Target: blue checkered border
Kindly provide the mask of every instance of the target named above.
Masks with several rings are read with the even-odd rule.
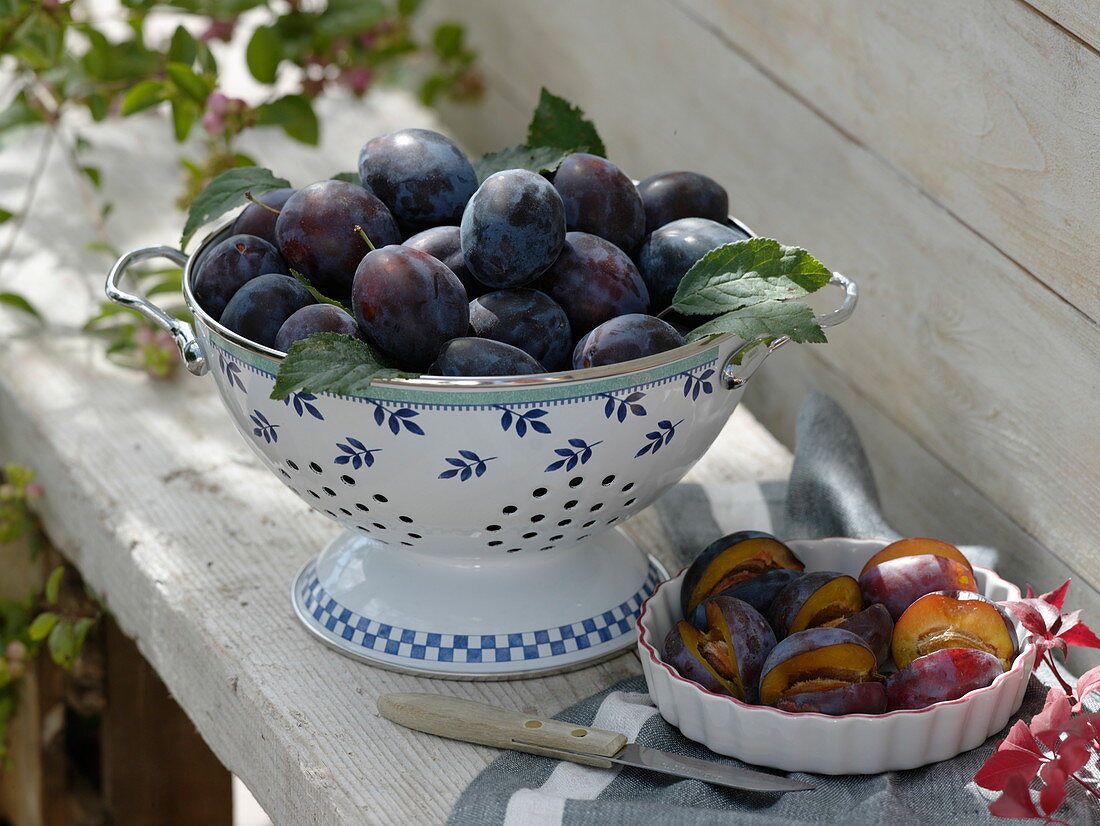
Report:
[[[411,660],[465,663],[493,663],[543,659],[567,654],[606,643],[633,630],[641,604],[653,593],[661,578],[651,564],[647,578],[641,589],[627,601],[599,615],[566,625],[542,630],[490,635],[457,635],[426,632],[389,625],[356,614],[341,605],[324,590],[312,565],[306,573],[301,593],[307,610],[318,623],[333,635],[369,650]]]

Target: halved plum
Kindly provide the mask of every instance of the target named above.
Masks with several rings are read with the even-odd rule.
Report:
[[[770,534],[756,531],[740,531],[718,539],[702,551],[685,574],[681,590],[681,609],[685,618],[691,620],[697,606],[705,600],[769,570],[786,569],[802,572],[805,566],[788,547]]]
[[[876,681],[876,657],[870,647],[856,634],[839,628],[817,627],[793,634],[777,644],[764,663],[759,693],[761,704],[775,705],[781,700],[800,695],[844,689],[829,697],[829,707],[846,710],[829,713],[846,713],[862,706],[863,690],[850,688],[857,684]]]
[[[834,627],[851,631],[861,637],[875,652],[877,661],[880,668],[889,658],[894,624],[887,609],[880,603],[875,603],[862,611],[847,618]]]
[[[970,691],[990,685],[1003,670],[1001,662],[996,656],[985,651],[969,648],[942,648],[911,661],[904,668],[886,678],[886,697],[888,710],[924,708],[938,702],[958,699]]]
[[[662,657],[684,677],[715,693],[727,694],[750,703],[757,702],[758,683],[763,663],[775,645],[774,633],[764,618],[748,604],[735,598],[718,596],[705,602],[707,629],[702,631],[684,620],[679,621],[665,638]]]
[[[1017,650],[1018,641],[1013,623],[1004,611],[992,601],[977,593],[968,591],[942,591],[926,595],[913,602],[897,620],[892,637],[891,650],[896,665],[900,670],[918,658],[941,649],[963,648],[984,651],[998,658],[1004,670],[1008,668]]]
[[[862,573],[858,580],[867,604],[881,603],[887,608],[895,622],[912,603],[924,595],[940,590],[956,590],[971,591],[977,586],[971,569],[953,559],[932,555],[917,555],[891,559],[880,563]]]
[[[764,572],[721,592],[718,596],[726,596],[738,598],[746,602],[762,614],[766,616],[771,604],[782,589],[793,580],[803,576],[803,572],[781,568]],[[705,624],[704,603],[700,603],[696,608],[691,620],[694,625],[702,628]]]
[[[813,627],[837,625],[845,619],[861,611],[863,607],[863,596],[858,582],[850,576],[832,571],[817,571],[806,574],[791,582],[779,592],[771,606],[768,616],[777,637],[781,639],[791,634]]]
[[[826,690],[786,695],[775,703],[775,707],[781,710],[792,712],[813,712],[836,716],[855,713],[866,714],[879,714],[887,709],[887,692],[884,683],[876,681],[849,684]]]
[[[921,537],[899,540],[885,547],[871,557],[863,567],[860,573],[861,576],[873,567],[885,561],[908,556],[923,555],[932,555],[952,559],[972,570],[972,566],[968,559],[954,546],[939,540]]]

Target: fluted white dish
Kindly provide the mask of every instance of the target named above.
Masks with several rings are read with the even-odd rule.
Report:
[[[856,714],[834,717],[816,713],[791,713],[713,693],[682,677],[661,658],[662,641],[680,617],[680,592],[685,570],[661,585],[643,605],[638,621],[638,652],[650,693],[663,718],[688,737],[719,753],[753,764],[789,771],[803,771],[827,774],[862,774],[909,769],[947,759],[976,747],[1004,727],[1021,705],[1036,658],[1036,646],[1026,642],[1028,633],[1016,622],[1016,631],[1022,645],[1010,668],[989,686],[924,709],[894,711],[878,715]],[[817,540],[792,540],[786,543],[805,564],[807,571],[830,570],[857,576],[865,562],[888,541],[828,538]],[[993,601],[1020,599],[1021,590],[989,569],[974,566],[978,590]]]

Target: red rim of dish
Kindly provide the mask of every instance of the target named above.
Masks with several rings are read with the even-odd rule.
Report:
[[[788,712],[767,705],[746,703],[732,696],[714,693],[695,682],[682,677],[676,670],[662,660],[647,638],[649,629],[644,625],[650,603],[667,586],[681,578],[689,566],[684,566],[676,575],[660,583],[651,595],[643,602],[637,619],[638,645],[644,648],[651,663],[664,669],[674,680],[682,683],[704,695],[732,703],[738,707],[754,713],[773,714],[788,718],[799,719],[810,717],[838,721],[857,719],[877,720],[899,715],[914,715],[930,713],[939,708],[970,701],[977,694],[997,690],[1009,676],[1023,669],[1025,659],[1035,651],[1035,644],[1029,640],[1019,651],[1013,661],[1012,667],[996,677],[990,685],[971,691],[956,699],[941,701],[921,709],[900,709],[879,714],[856,713],[841,715],[828,715],[817,712]],[[991,569],[980,566],[972,566],[976,570],[981,570],[990,578],[1002,583],[1017,592],[1016,599],[1021,597],[1020,589],[1012,583],[1002,578]],[[788,540],[793,541],[869,541],[837,537],[829,537],[818,540]]]

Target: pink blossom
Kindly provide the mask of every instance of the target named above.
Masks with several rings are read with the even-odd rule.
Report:
[[[340,83],[350,89],[355,95],[360,96],[366,92],[372,81],[373,75],[370,69],[366,67],[351,67],[343,71],[339,78]]]
[[[220,40],[226,42],[231,40],[237,21],[236,17],[226,20],[210,19],[208,28],[201,36],[201,40],[208,42],[214,40]]]

